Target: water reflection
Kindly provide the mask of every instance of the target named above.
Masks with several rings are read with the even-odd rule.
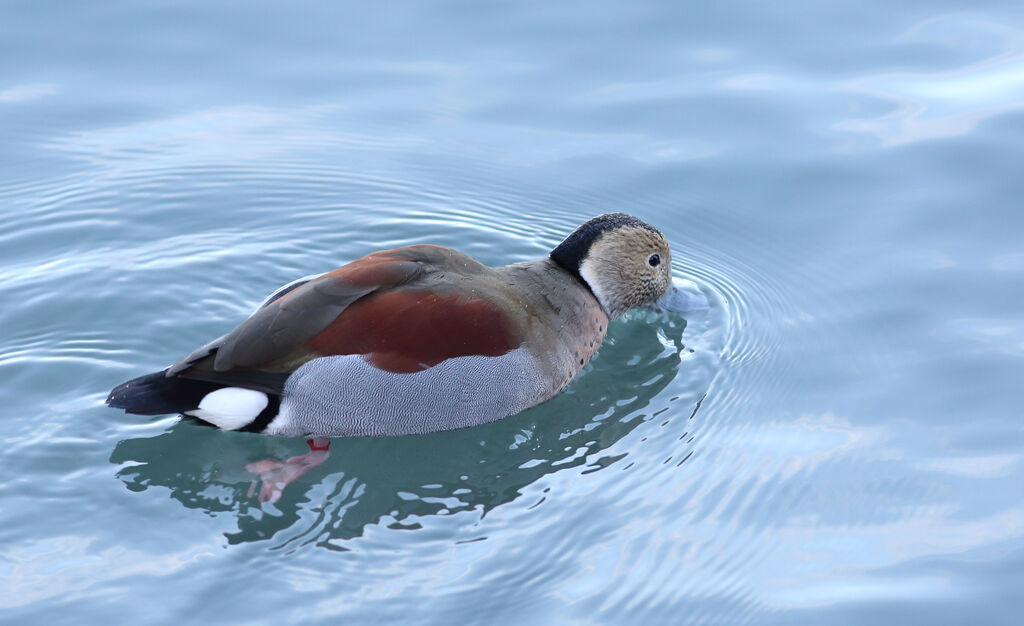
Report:
[[[902,72],[864,76],[840,85],[841,90],[892,103],[891,110],[878,117],[858,117],[837,124],[837,129],[875,135],[888,147],[924,140],[951,137],[967,134],[986,119],[1024,108],[1024,32],[978,19],[966,19],[960,15],[929,20],[913,28],[900,39],[900,44],[936,45],[962,55],[967,41],[972,43],[966,51],[969,57],[961,60],[961,64],[938,71],[916,73]]]
[[[155,486],[170,488],[171,497],[190,509],[237,515],[238,531],[227,535],[229,543],[266,540],[292,527],[280,547],[297,542],[344,549],[345,540],[361,536],[367,526],[380,524],[392,529],[419,529],[421,518],[475,511],[480,516],[519,497],[523,488],[549,473],[581,466],[596,472],[623,459],[628,453],[601,454],[648,418],[691,417],[692,405],[661,415],[668,406],[649,407],[676,376],[682,356],[692,352],[682,340],[686,321],[676,316],[641,313],[615,326],[597,358],[568,391],[544,405],[499,422],[458,431],[396,438],[334,439],[329,460],[288,487],[279,503],[262,507],[248,494],[253,476],[244,471],[245,464],[264,457],[282,458],[306,451],[302,439],[282,439],[218,431],[179,421],[160,436],[120,440],[109,461],[123,466],[116,474],[131,491],[144,491]]]
[[[58,90],[56,85],[43,83],[35,84],[32,83],[28,84],[21,84],[0,90],[0,103],[18,103],[33,100],[50,95],[55,94]]]

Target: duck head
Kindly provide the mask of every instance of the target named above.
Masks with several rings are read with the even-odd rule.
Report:
[[[668,241],[658,230],[638,218],[622,213],[609,213],[591,219],[579,227],[551,252],[550,258],[587,286],[597,299],[610,319],[615,319],[630,309],[653,304],[669,292],[671,285],[671,253]]]

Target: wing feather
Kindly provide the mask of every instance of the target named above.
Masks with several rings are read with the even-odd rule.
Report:
[[[369,294],[390,289],[417,279],[431,270],[432,261],[441,260],[436,252],[427,255],[419,248],[444,249],[432,246],[415,246],[374,253],[323,275],[279,289],[245,321],[228,334],[200,348],[170,367],[166,375],[230,383],[240,377],[225,375],[238,370],[263,370],[273,373],[290,372],[303,362],[319,355],[304,351],[303,344],[332,323],[345,308]]]

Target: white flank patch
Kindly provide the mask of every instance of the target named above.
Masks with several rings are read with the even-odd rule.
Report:
[[[269,400],[265,393],[253,390],[235,387],[225,387],[212,392],[203,397],[198,408],[188,413],[225,430],[234,430],[245,426],[250,423],[267,407]]]

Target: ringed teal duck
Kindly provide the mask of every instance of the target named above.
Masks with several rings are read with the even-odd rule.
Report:
[[[652,304],[671,288],[671,252],[666,238],[654,227],[623,213],[608,213],[585,222],[544,259],[495,268],[487,267],[459,251],[432,245],[414,245],[376,252],[322,275],[297,281],[274,292],[243,324],[164,370],[127,381],[111,391],[107,405],[143,415],[181,413],[220,428],[273,435],[318,437],[403,435],[461,428],[501,419],[548,400],[564,389],[593,357],[606,335],[608,323],[632,308]]]

